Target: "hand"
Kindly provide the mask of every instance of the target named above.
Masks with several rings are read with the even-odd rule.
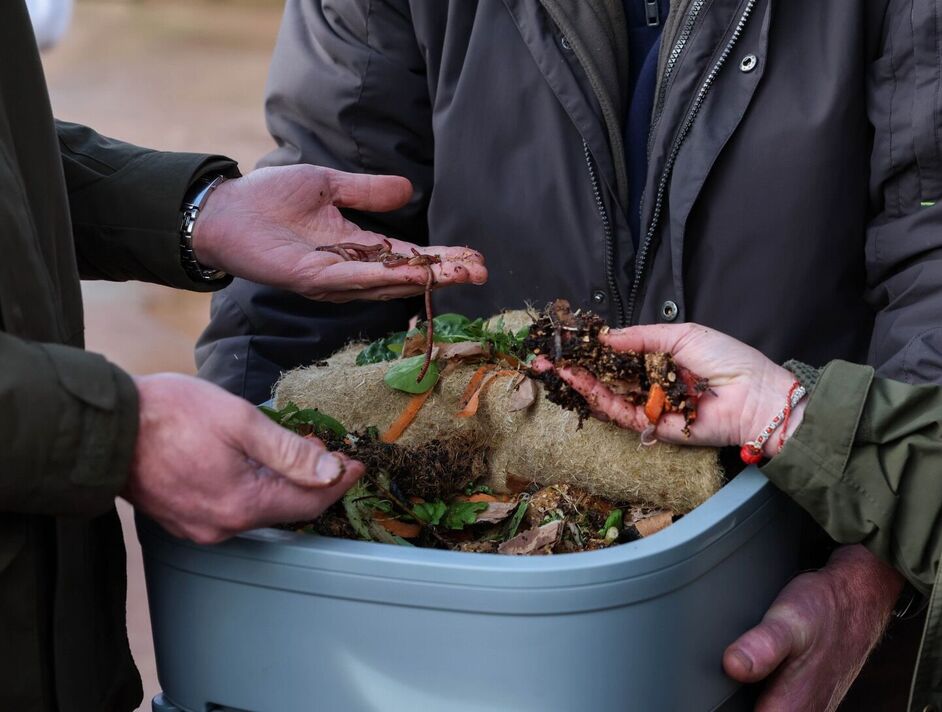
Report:
[[[694,324],[642,326],[612,331],[600,337],[602,342],[619,351],[670,352],[677,364],[708,380],[712,393],[706,393],[699,402],[697,420],[690,429],[690,437],[683,434],[684,420],[680,414],[664,414],[655,430],[658,440],[683,444],[716,446],[737,445],[753,440],[783,407],[795,378],[791,373],[773,363],[758,351],[730,337],[708,328]],[[649,424],[642,406],[633,406],[626,398],[616,395],[584,370],[564,368],[558,374],[585,397],[595,414],[624,428],[642,432]],[[786,436],[794,431],[802,420],[805,401],[793,410]],[[774,456],[778,443],[777,434],[766,443],[766,455]],[[544,360],[535,366],[539,369],[551,368],[549,362]]]
[[[140,426],[131,470],[122,497],[174,535],[204,544],[217,543],[239,532],[267,525],[314,518],[335,501],[364,473],[363,465],[340,454],[328,452],[320,441],[302,438],[279,426],[248,403],[202,380],[178,375],[164,374],[136,378],[140,402]]]
[[[359,299],[388,299],[422,294],[429,276],[424,266],[404,266],[389,268],[379,263],[347,261],[333,253],[318,251],[314,248],[348,241],[368,245],[382,244],[383,236],[362,230],[342,216],[338,207],[381,213],[402,207],[412,195],[411,183],[403,177],[358,175],[307,165],[259,169],[242,178],[224,182],[210,195],[196,221],[192,247],[199,262],[249,280],[293,291],[312,299],[341,302]],[[442,262],[433,266],[436,287],[464,283],[483,284],[488,278],[482,255],[465,247],[421,247],[391,239],[393,252],[411,256],[413,247],[423,254],[438,255]]]
[[[810,712],[831,712],[836,709],[880,638],[904,583],[899,574],[858,545],[837,549],[824,569],[798,576],[783,589],[759,625],[744,634],[725,651],[723,665],[728,675],[740,682],[752,683],[769,679],[756,705],[757,712],[790,712],[795,709]]]

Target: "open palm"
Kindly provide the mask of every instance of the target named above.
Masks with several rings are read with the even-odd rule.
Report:
[[[346,261],[343,257],[316,248],[343,242],[371,245],[383,244],[383,236],[363,230],[342,216],[339,208],[350,208],[369,212],[383,212],[398,209],[408,202],[413,190],[408,180],[399,177],[351,174],[315,166],[303,165],[259,169],[243,178],[225,182],[209,198],[195,226],[194,249],[200,262],[250,280],[297,292],[309,298],[337,302],[359,299],[388,299],[422,294],[429,276],[426,267],[405,265],[391,268],[377,262]],[[488,278],[482,255],[466,247],[424,247],[390,239],[392,251],[411,256],[415,248],[419,253],[439,256],[441,263],[433,266],[436,287],[464,283],[482,284]]]
[[[614,331],[600,337],[605,343],[618,351],[669,352],[679,365],[708,380],[711,390],[700,400],[697,420],[690,429],[690,437],[683,435],[684,421],[680,414],[666,414],[659,423],[656,432],[658,439],[670,442],[716,446],[739,444],[752,439],[782,407],[794,378],[789,372],[773,363],[758,351],[730,337],[708,328],[694,324],[640,326]],[[584,370],[560,368],[560,376],[586,397],[593,411],[625,428],[640,431],[649,425],[642,407],[634,406],[623,397],[616,395]]]

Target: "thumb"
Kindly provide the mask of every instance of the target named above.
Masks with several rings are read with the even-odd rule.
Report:
[[[727,648],[723,657],[723,666],[729,676],[742,683],[753,683],[764,679],[777,669],[782,662],[792,655],[798,643],[792,627],[788,622],[775,616],[774,612],[770,611],[759,625],[748,631]]]
[[[634,351],[639,353],[660,352],[673,352],[678,342],[687,331],[687,324],[669,325],[664,323],[655,325],[635,326],[617,330],[612,330],[600,337],[600,341],[618,351]]]
[[[306,487],[327,487],[338,481],[345,473],[351,460],[342,454],[328,451],[322,442],[312,436],[301,437],[278,425],[259,412],[255,412],[248,420],[241,443],[246,455],[257,463],[270,469],[291,481]]]
[[[355,174],[332,170],[328,175],[329,186],[333,204],[341,208],[350,208],[370,212],[384,212],[397,209],[405,205],[411,197],[413,192],[412,184],[408,179],[398,176]]]

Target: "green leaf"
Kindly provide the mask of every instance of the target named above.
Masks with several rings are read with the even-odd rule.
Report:
[[[348,522],[362,540],[373,541],[372,520],[372,509],[367,503],[375,497],[365,484],[357,481],[347,492],[342,499],[342,503]]]
[[[394,360],[398,358],[398,352],[400,354],[406,337],[406,331],[391,334],[388,336],[372,342],[357,355],[356,361],[356,365],[360,366]],[[398,351],[392,348],[397,347]]]
[[[316,409],[305,409],[297,412],[292,418],[293,424],[306,424],[314,426],[315,428],[328,430],[339,437],[343,437],[347,435],[348,431],[340,422]]]
[[[460,314],[449,313],[433,317],[434,329],[436,336],[441,335],[445,336],[458,335],[467,336],[467,326],[471,323],[470,319]]]
[[[272,408],[263,405],[259,406],[259,410],[270,419],[276,423],[280,425],[282,417],[281,412]]]
[[[464,489],[464,494],[468,496],[481,493],[482,494],[493,494],[493,489],[484,484],[476,484],[473,482],[469,482]]]
[[[516,535],[529,505],[529,497],[524,496],[517,507],[508,524],[506,539],[511,539]]]
[[[474,524],[477,519],[477,514],[487,509],[488,506],[486,502],[455,502],[450,505],[442,518],[442,525],[450,529],[457,530],[462,530],[466,526]]]
[[[294,402],[289,402],[283,409],[277,410],[260,405],[260,410],[273,421],[286,428],[297,431],[300,426],[306,425],[311,426],[318,430],[325,430],[339,437],[345,437],[348,433],[347,429],[338,421],[317,409],[311,408],[301,410]]]
[[[437,363],[432,362],[421,382],[417,382],[417,378],[423,366],[425,355],[419,355],[414,357],[397,360],[387,371],[384,378],[385,383],[395,389],[414,394],[424,393],[434,387],[439,378],[440,372]]]
[[[620,509],[614,509],[608,516],[603,526],[599,531],[599,535],[604,537],[610,528],[614,527],[619,530],[622,528],[623,518],[623,511]]]
[[[443,516],[449,508],[441,501],[416,504],[413,509],[413,514],[417,520],[419,520],[430,526],[438,526]]]

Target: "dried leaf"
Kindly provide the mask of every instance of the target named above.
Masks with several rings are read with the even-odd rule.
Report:
[[[517,506],[517,502],[489,502],[487,508],[478,514],[476,523],[498,523],[508,518]]]
[[[485,350],[483,344],[479,342],[467,341],[463,342],[440,344],[440,348],[439,357],[445,360],[456,358],[471,358],[485,355]]]
[[[546,554],[559,541],[565,523],[561,520],[557,520],[529,530],[501,544],[498,548],[499,553],[509,555],[521,555]]]
[[[634,525],[638,532],[643,537],[648,537],[662,530],[671,524],[673,520],[673,513],[668,511],[662,511],[642,519],[635,522]]]
[[[509,411],[515,412],[527,409],[534,403],[537,395],[536,385],[532,378],[526,377],[518,386],[510,398]]]

